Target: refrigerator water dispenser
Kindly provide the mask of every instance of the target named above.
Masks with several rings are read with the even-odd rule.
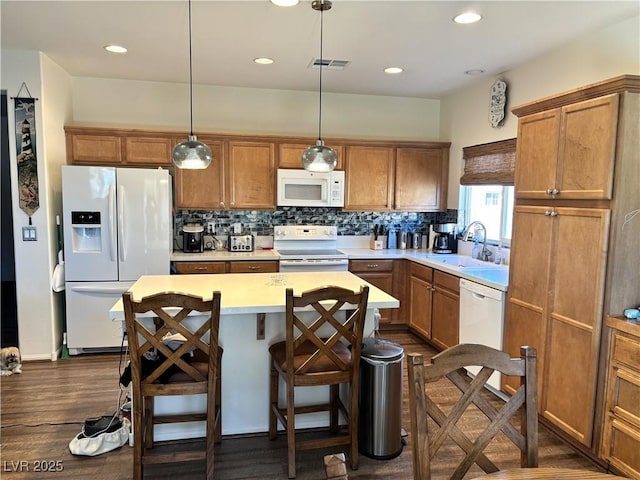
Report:
[[[100,212],[71,211],[72,223],[72,247],[74,252],[98,252],[102,250],[101,237],[101,217]]]

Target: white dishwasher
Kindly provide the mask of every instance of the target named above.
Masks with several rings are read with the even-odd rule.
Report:
[[[483,344],[499,350],[503,349],[503,335],[504,301],[505,293],[499,290],[461,278],[460,283],[460,306],[459,343]],[[494,372],[488,383],[496,389],[500,390],[500,376],[499,372]],[[471,367],[467,370],[474,375],[479,372],[480,367]]]

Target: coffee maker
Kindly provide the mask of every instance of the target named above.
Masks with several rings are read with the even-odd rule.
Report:
[[[188,223],[183,226],[183,252],[188,253],[202,253],[204,244],[204,228],[202,224],[192,223]]]
[[[444,224],[434,224],[433,226],[434,236],[432,248],[432,252],[442,254],[457,253],[457,246],[456,231],[457,223],[446,223]]]

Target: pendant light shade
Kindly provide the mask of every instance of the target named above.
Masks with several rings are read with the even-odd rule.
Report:
[[[178,168],[185,169],[204,169],[208,167],[212,161],[212,153],[210,148],[203,143],[197,141],[196,137],[193,133],[193,90],[192,67],[192,48],[191,19],[191,0],[189,0],[188,5],[189,54],[189,74],[190,120],[190,134],[187,141],[180,143],[174,147],[172,155],[173,161]]]
[[[330,9],[332,5],[331,1],[327,0],[314,0],[312,3],[312,8],[321,13],[320,34],[319,85],[319,109],[318,132],[318,137],[316,145],[308,147],[302,154],[302,165],[305,170],[313,172],[329,172],[334,170],[337,164],[337,154],[332,148],[325,146],[321,136],[322,116],[322,69],[324,60],[323,57],[323,12]]]

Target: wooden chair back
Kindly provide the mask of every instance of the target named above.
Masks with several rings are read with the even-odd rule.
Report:
[[[206,301],[199,297],[176,292],[164,292],[145,297],[139,301],[133,301],[130,292],[124,292],[123,298],[126,326],[131,359],[133,385],[140,385],[142,395],[163,395],[205,393],[214,387],[208,383],[215,383],[218,364],[218,336],[220,313],[220,292],[213,292],[212,299]],[[162,341],[166,334],[181,334],[183,342],[175,351]],[[208,374],[188,361],[187,356],[192,356],[208,364]],[[202,313],[206,318],[197,320],[188,317],[193,312]],[[179,380],[180,385],[174,385],[173,380]],[[150,328],[150,320],[152,316],[153,328]],[[149,358],[156,358],[155,362],[149,362]]]
[[[307,383],[302,379],[306,374],[317,373],[314,377],[323,376],[324,380],[316,378],[312,382],[329,383],[349,382],[358,371],[369,289],[364,285],[358,293],[336,286],[327,286],[305,292],[298,296],[294,296],[292,288],[286,289],[286,346],[287,372],[294,385]],[[350,363],[335,353],[333,348],[339,341],[351,346]],[[301,346],[305,344],[314,346],[314,350],[303,363],[296,364],[295,357]],[[301,312],[312,309],[319,315],[310,323],[301,318]],[[354,307],[346,311],[343,318],[337,313],[347,303]],[[326,337],[327,330],[333,333]],[[335,377],[332,381],[328,381],[328,377]]]
[[[507,353],[483,345],[459,344],[434,356],[429,364],[425,364],[421,354],[409,354],[408,369],[409,394],[413,447],[413,458],[414,480],[429,480],[431,476],[431,462],[437,452],[450,437],[466,454],[451,475],[451,479],[461,479],[475,463],[487,473],[498,471],[498,467],[483,453],[487,445],[499,432],[503,432],[521,451],[520,463],[522,467],[538,467],[538,432],[536,366],[536,349],[522,346],[520,358],[510,358]],[[521,385],[514,395],[498,409],[487,399],[486,382],[495,370],[505,375],[521,377]],[[428,384],[446,378],[461,391],[461,396],[446,415],[434,399]],[[457,423],[472,403],[488,418],[489,424],[473,441]],[[476,377],[471,380],[464,366],[482,366]],[[521,414],[519,430],[509,421],[519,410]],[[440,428],[429,428],[435,423]]]

